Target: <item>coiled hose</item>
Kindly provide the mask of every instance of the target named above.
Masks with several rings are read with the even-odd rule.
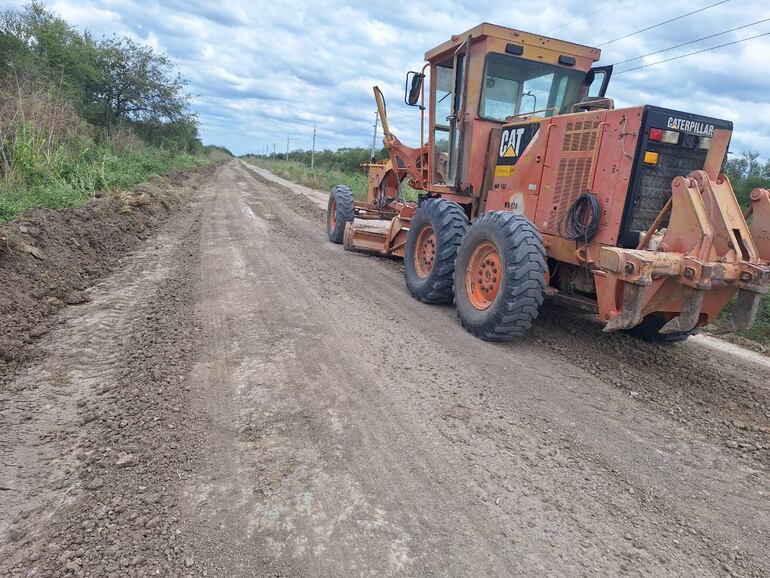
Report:
[[[593,193],[587,192],[580,195],[571,205],[563,217],[559,225],[559,233],[564,238],[577,241],[582,241],[587,245],[597,232],[600,223],[601,213],[601,207],[598,198]]]

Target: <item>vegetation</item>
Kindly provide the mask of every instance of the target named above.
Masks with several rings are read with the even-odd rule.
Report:
[[[38,206],[57,208],[81,204],[101,192],[132,187],[152,174],[165,172],[172,168],[187,168],[207,163],[211,152],[226,154],[223,149],[205,149],[198,137],[197,119],[189,110],[189,96],[185,91],[186,84],[166,57],[127,38],[94,39],[88,34],[77,31],[37,1],[21,9],[0,11],[0,222],[13,219],[26,209]]]
[[[749,195],[752,190],[756,188],[770,188],[770,160],[763,163],[760,162],[758,152],[743,152],[740,156],[730,158],[726,161],[724,169],[725,174],[729,177],[731,183],[742,206],[747,207],[749,203]]]
[[[277,175],[290,181],[316,189],[328,191],[335,185],[344,184],[351,188],[356,199],[363,200],[365,196],[367,184],[367,175],[361,168],[356,171],[346,172],[329,168],[316,168],[312,171],[308,165],[296,160],[284,160],[276,158],[262,157],[247,155],[242,160],[266,169]]]
[[[255,156],[250,154],[243,157],[245,161],[267,169],[281,177],[309,187],[327,191],[337,184],[344,184],[351,188],[357,200],[364,200],[368,184],[367,170],[360,165],[371,161],[371,150],[363,148],[341,148],[336,151],[327,150],[316,152],[314,166],[311,171],[311,151],[300,150],[291,152],[287,161],[284,155]],[[404,197],[410,200],[416,200],[417,192],[404,184]],[[379,149],[375,155],[376,159],[388,158],[385,149]]]

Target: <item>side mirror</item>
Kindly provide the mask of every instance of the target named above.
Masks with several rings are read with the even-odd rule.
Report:
[[[419,104],[423,82],[425,75],[421,73],[413,71],[409,71],[406,76],[405,89],[405,103],[410,106],[419,106]]]

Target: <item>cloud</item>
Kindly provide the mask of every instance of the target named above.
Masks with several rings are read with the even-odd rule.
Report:
[[[544,3],[455,0],[430,1],[392,0],[385,4],[343,1],[207,0],[54,0],[48,5],[71,23],[99,35],[124,34],[168,53],[190,83],[205,142],[224,144],[237,153],[270,149],[284,150],[287,137],[296,148],[309,148],[314,124],[318,129],[318,147],[369,146],[375,105],[370,87],[377,83],[386,95],[392,128],[406,144],[419,144],[419,112],[402,104],[404,72],[421,68],[425,51],[483,21],[546,34],[557,28],[553,36],[592,46],[696,9],[690,0],[651,3],[572,0]],[[770,82],[764,72],[770,51],[770,37],[614,76],[609,92],[619,106],[651,104],[725,118],[735,123],[733,151],[758,150],[767,159],[770,152]],[[603,46],[602,64],[613,63],[769,17],[770,13],[748,0],[734,0],[690,17]],[[683,48],[620,65],[618,71],[770,31],[769,22]],[[592,17],[577,18],[598,10]]]

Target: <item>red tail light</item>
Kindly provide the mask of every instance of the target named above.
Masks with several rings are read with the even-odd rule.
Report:
[[[661,129],[655,128],[651,128],[649,132],[649,140],[660,142],[663,138],[663,132],[665,132]]]

